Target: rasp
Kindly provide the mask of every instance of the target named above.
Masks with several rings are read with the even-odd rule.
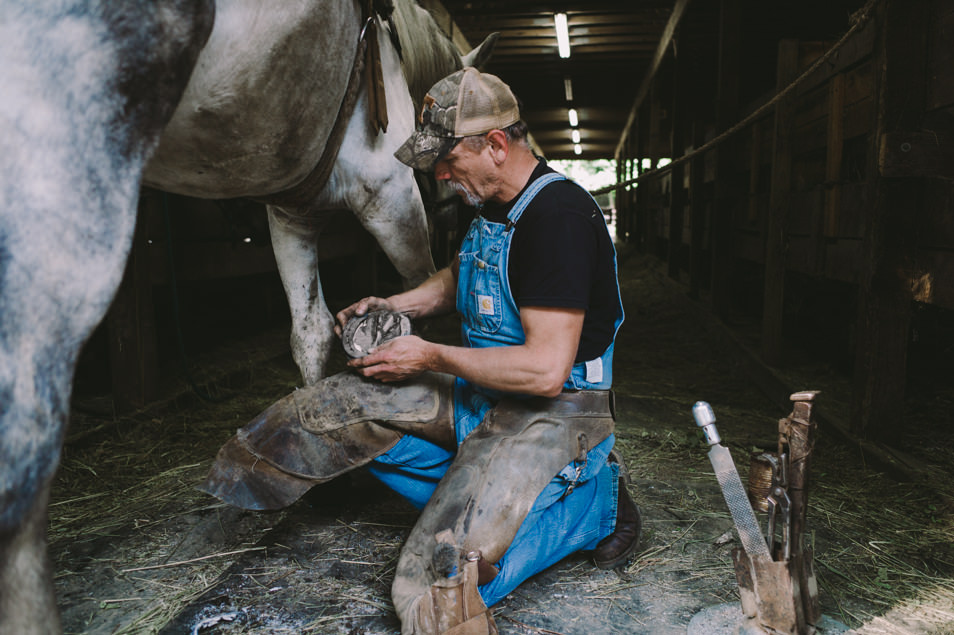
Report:
[[[711,446],[708,455],[746,553],[752,558],[757,556],[771,561],[771,555],[747,496],[729,450],[723,446],[715,425],[716,419],[710,404],[699,400],[693,407],[693,415],[698,426],[702,428],[707,442]]]

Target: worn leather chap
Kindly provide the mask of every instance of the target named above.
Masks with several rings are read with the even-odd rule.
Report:
[[[505,553],[536,499],[553,477],[583,452],[607,438],[613,432],[612,393],[608,391],[566,392],[556,398],[506,399],[492,409],[486,418],[461,444],[457,456],[438,486],[412,531],[401,553],[392,590],[394,605],[402,623],[402,634],[451,633],[468,623],[479,630],[465,632],[492,633],[496,631],[475,624],[494,623],[488,612],[472,605],[465,621],[456,626],[446,619],[455,609],[435,605],[443,596],[433,591],[438,588],[447,596],[443,601],[457,604],[464,598],[472,598],[477,589],[466,588],[476,580],[464,579],[467,567],[473,565],[466,555],[477,553],[487,562],[496,563]],[[441,543],[453,544],[459,556],[456,576],[449,578],[439,562]],[[459,588],[457,595],[448,595],[445,590],[455,585]]]
[[[453,423],[453,376],[428,373],[400,385],[384,384],[346,372],[325,379],[312,386],[299,389],[276,402],[243,428],[221,448],[207,477],[200,489],[234,506],[255,510],[281,509],[293,503],[312,487],[365,464],[393,447],[404,433],[410,433],[451,449],[456,445]]]

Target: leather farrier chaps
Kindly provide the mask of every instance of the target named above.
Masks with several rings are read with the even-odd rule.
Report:
[[[574,460],[585,461],[585,452],[611,435],[614,423],[611,391],[576,391],[563,393],[555,398],[503,399],[459,447],[458,454],[423,511],[402,550],[392,588],[392,598],[405,635],[439,633],[496,633],[489,611],[473,609],[463,622],[454,623],[459,605],[473,603],[476,558],[495,563],[503,556],[540,493],[554,476]],[[454,547],[458,556],[456,572],[450,576],[440,565],[446,544]]]
[[[556,474],[573,461],[585,462],[587,450],[605,440],[614,429],[611,391],[568,391],[554,398],[506,398],[490,411],[478,427],[460,444],[455,459],[422,512],[401,553],[391,594],[405,634],[473,635],[498,632],[477,590],[476,559],[496,563],[505,553],[538,496]],[[248,509],[277,509],[293,503],[311,487],[371,461],[393,447],[406,432],[452,449],[456,445],[453,422],[453,377],[431,373],[401,384],[381,384],[347,372],[296,391],[275,403],[239,432],[221,449],[202,489],[228,503]]]
[[[324,379],[312,386],[299,389],[276,402],[243,428],[221,448],[205,482],[198,488],[232,505],[250,510],[277,510],[292,504],[312,487],[365,464],[393,447],[406,431],[451,450],[456,446],[453,418],[453,376],[427,373],[397,386],[367,379],[348,371]]]

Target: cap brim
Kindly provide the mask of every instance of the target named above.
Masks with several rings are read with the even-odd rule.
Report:
[[[419,131],[411,135],[407,140],[394,154],[399,161],[417,170],[428,172],[432,171],[437,162],[453,149],[457,142],[456,137],[435,136]]]

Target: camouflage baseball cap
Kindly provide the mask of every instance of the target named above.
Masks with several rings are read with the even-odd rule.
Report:
[[[520,119],[518,103],[509,87],[496,76],[480,72],[474,68],[470,67],[455,72],[436,83],[425,97],[417,131],[396,151],[394,156],[404,164],[422,171],[431,171],[437,162],[453,149],[461,137],[477,135],[512,125]]]

